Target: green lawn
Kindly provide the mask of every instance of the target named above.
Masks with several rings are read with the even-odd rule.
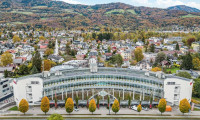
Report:
[[[196,108],[194,108],[194,111],[200,111],[200,109]]]
[[[171,73],[176,73],[177,70],[180,70],[180,68],[174,67],[170,68],[167,68],[166,70],[167,72],[171,71]]]
[[[9,111],[18,111],[18,107],[16,106],[15,106],[11,108],[10,107]]]
[[[112,10],[111,10],[105,13],[106,14],[124,14],[126,12],[122,9],[114,9]]]
[[[192,99],[199,101],[200,101],[200,98],[192,97]]]
[[[28,12],[16,11],[11,11],[11,13],[16,13],[21,14],[30,15],[34,13],[32,12]]]
[[[127,12],[129,12],[133,14],[133,15],[137,15],[136,14],[135,10],[131,9],[127,10]]]
[[[200,17],[200,16],[189,14],[181,17],[183,18],[187,18],[196,17]]]

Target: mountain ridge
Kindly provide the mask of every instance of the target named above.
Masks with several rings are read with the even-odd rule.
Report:
[[[175,6],[172,6],[167,8],[167,9],[172,10],[180,10],[188,12],[192,12],[196,13],[200,12],[200,10],[196,8],[191,7],[184,5],[179,5]]]
[[[200,13],[190,13],[185,11],[164,9],[159,8],[143,7],[145,6],[138,7],[123,3],[118,2],[116,3],[90,5],[72,4],[66,3],[62,1],[42,0],[0,0],[0,15],[2,16],[0,19],[0,23],[5,23],[30,24],[40,26],[62,27],[75,28],[81,28],[86,27],[84,28],[99,27],[117,27],[125,29],[137,29],[146,28],[144,29],[159,27],[165,27],[175,25],[191,26],[195,25],[199,25],[200,17]],[[193,22],[187,22],[191,20]]]

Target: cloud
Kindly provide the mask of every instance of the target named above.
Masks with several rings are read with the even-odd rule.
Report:
[[[59,0],[61,1],[72,4],[81,4],[81,2],[74,0]]]

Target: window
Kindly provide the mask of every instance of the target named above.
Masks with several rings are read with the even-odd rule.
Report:
[[[167,85],[175,85],[175,82],[167,82]]]
[[[39,82],[37,81],[31,81],[31,84],[39,84]]]

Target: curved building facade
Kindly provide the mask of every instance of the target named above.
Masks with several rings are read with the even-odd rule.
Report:
[[[155,73],[147,71],[137,70],[118,68],[99,68],[94,71],[89,68],[76,68],[72,69],[62,70],[54,72],[46,72],[34,75],[27,76],[25,77],[19,78],[15,80],[16,84],[13,85],[14,88],[18,86],[19,87],[27,87],[26,85],[18,84],[21,81],[29,81],[31,86],[31,82],[30,78],[34,78],[34,81],[39,81],[38,84],[33,84],[32,83],[33,87],[29,87],[33,93],[37,91],[38,97],[34,99],[28,99],[28,101],[34,105],[34,103],[38,102],[37,100],[42,98],[43,96],[47,96],[53,100],[55,95],[60,95],[62,100],[63,99],[71,94],[70,98],[71,96],[74,100],[74,95],[79,95],[80,100],[84,100],[89,97],[89,98],[103,91],[107,91],[105,92],[111,94],[116,98],[120,96],[122,101],[125,100],[125,94],[132,96],[132,100],[135,100],[135,94],[138,94],[140,96],[140,100],[144,100],[145,96],[150,96],[151,94],[153,98],[164,98],[168,99],[168,97],[165,93],[165,88],[168,85],[164,83],[167,79],[174,80],[180,79],[180,81],[193,82],[189,79],[180,78],[175,76],[167,76],[161,73]],[[19,99],[23,98],[27,99],[26,95],[31,93],[24,93],[22,97],[17,94],[18,90],[14,89],[16,93],[14,98],[19,101]],[[168,90],[167,94],[170,94],[170,97],[174,96],[173,90],[171,91]],[[170,98],[168,102],[173,104],[175,103],[173,98]],[[191,94],[189,93],[185,98],[191,98]],[[38,87],[43,90],[38,92]],[[34,86],[38,86],[37,89],[34,89]],[[171,88],[175,88],[175,86],[170,86]],[[92,93],[88,96],[88,92]],[[191,84],[190,87],[189,89],[192,89]],[[115,95],[118,94],[118,96]],[[42,83],[41,81],[42,78]]]

